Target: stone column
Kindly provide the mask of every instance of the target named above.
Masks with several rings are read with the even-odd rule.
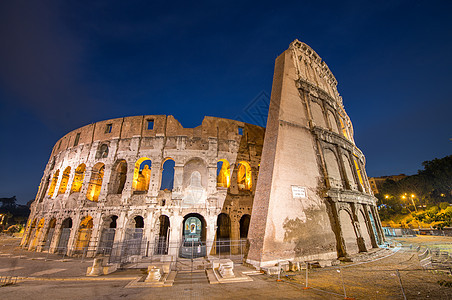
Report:
[[[62,225],[63,219],[61,219],[57,218],[57,221],[55,225],[55,229],[51,243],[49,249],[49,253],[54,253],[58,245],[60,238],[60,237],[62,230]]]
[[[172,191],[172,198],[175,199],[182,199],[183,183],[184,164],[175,164],[174,171],[174,183]]]
[[[358,217],[357,215],[357,211],[356,204],[354,203],[350,203],[351,211],[352,211],[353,223],[357,237],[357,243],[359,251],[360,252],[367,252],[367,250],[363,236],[361,230]]]
[[[105,164],[104,172],[104,176],[103,176],[101,188],[100,193],[98,198],[98,202],[105,202],[108,192],[108,186],[110,179],[112,171],[113,164]]]
[[[79,225],[80,227],[81,220],[81,216],[80,211],[77,211],[75,215],[72,219],[72,227],[71,231],[67,245],[67,255],[71,256],[74,251],[75,243],[78,237]]]
[[[95,213],[97,214],[91,215],[93,218],[93,227],[91,232],[91,236],[88,244],[88,248],[86,254],[87,257],[94,257],[96,254],[99,243],[100,238],[103,227],[102,213],[100,212]]]

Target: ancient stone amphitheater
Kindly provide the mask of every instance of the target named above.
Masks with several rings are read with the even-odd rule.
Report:
[[[43,175],[21,245],[29,250],[59,252],[69,255],[115,255],[138,259],[152,255],[174,257],[204,257],[227,252],[241,255],[255,266],[272,265],[277,259],[298,260],[332,260],[377,248],[384,238],[375,203],[365,171],[365,157],[354,143],[352,125],[336,88],[337,82],[327,66],[309,46],[296,40],[276,61],[267,129],[237,121],[207,116],[197,128],[184,128],[173,116],[149,115],[119,118],[93,123],[70,132],[55,144]]]

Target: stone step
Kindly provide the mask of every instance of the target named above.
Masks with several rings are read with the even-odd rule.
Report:
[[[174,280],[174,284],[191,284],[208,283],[208,281],[207,276],[205,272],[178,272]]]

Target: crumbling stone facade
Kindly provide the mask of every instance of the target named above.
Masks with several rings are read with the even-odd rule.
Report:
[[[167,245],[183,245],[186,241],[203,243],[204,249],[199,248],[199,257],[216,253],[215,240],[248,240],[246,261],[258,267],[273,265],[281,259],[296,261],[333,260],[376,248],[385,240],[373,196],[365,170],[365,157],[353,141],[353,128],[336,87],[337,83],[329,68],[309,46],[297,40],[276,60],[269,114],[264,138],[264,128],[236,121],[205,116],[201,126],[194,128],[183,128],[173,116],[151,115],[120,118],[94,123],[70,132],[56,143],[44,172],[21,245],[31,250],[64,251],[71,255],[89,249],[95,254],[116,244],[149,242],[158,245],[156,254],[185,257],[184,249]],[[237,246],[227,250],[237,252]]]
[[[237,240],[246,238],[263,143],[264,131],[262,127],[220,118],[205,117],[201,126],[194,128],[184,128],[173,116],[147,115],[107,120],[91,124],[68,133],[55,144],[43,175],[22,242],[23,246],[31,250],[66,251],[71,255],[89,248],[92,252],[131,239],[163,244],[165,254],[179,249],[166,249],[168,244],[179,245],[184,235],[184,225],[189,217],[194,217],[193,222],[198,222],[200,236],[203,242],[216,240],[221,231],[221,238]],[[207,245],[208,253],[216,250]]]
[[[337,81],[325,63],[314,50],[296,39],[288,49],[276,59],[271,98],[259,178],[255,196],[249,235],[250,248],[247,261],[256,266],[274,265],[279,259],[300,261],[333,260],[339,257],[346,257],[378,247],[384,238],[376,206],[376,200],[371,191],[364,167],[365,163],[364,155],[356,146],[353,139],[353,127],[343,105],[342,99],[337,90]]]

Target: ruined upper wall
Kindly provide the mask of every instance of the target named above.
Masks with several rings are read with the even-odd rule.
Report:
[[[53,148],[51,156],[52,157],[65,150],[83,144],[89,144],[98,141],[104,141],[116,139],[126,139],[134,137],[153,137],[160,136],[164,137],[185,136],[189,138],[207,138],[211,137],[220,140],[233,140],[239,137],[239,128],[243,129],[249,139],[259,144],[263,144],[263,134],[264,130],[262,127],[228,119],[205,116],[200,126],[193,128],[185,128],[171,115],[144,115],[110,119],[90,124],[74,130],[70,132],[57,141]],[[149,120],[153,123],[152,129],[147,128]],[[77,134],[79,136],[77,142]]]

